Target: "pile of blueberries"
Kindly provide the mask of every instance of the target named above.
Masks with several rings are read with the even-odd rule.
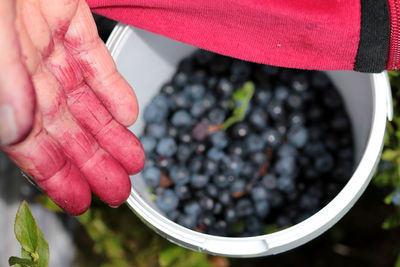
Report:
[[[352,175],[353,167],[353,145],[351,125],[341,97],[325,73],[274,67],[246,62],[201,50],[197,51],[181,61],[172,79],[165,84],[145,109],[143,114],[146,124],[144,135],[140,138],[146,154],[146,163],[142,174],[158,208],[170,219],[185,227],[205,233],[222,236],[253,236],[262,234],[276,227],[286,227],[301,221],[314,214],[337,194]],[[245,109],[244,118],[224,130],[222,126],[232,115],[232,96],[249,80],[254,86],[253,94]]]

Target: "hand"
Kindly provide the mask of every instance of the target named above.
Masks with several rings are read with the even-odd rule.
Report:
[[[138,104],[133,90],[117,71],[113,61],[105,46],[98,36],[96,27],[89,9],[84,0],[0,0],[0,49],[2,53],[0,64],[0,146],[19,167],[35,180],[38,185],[51,199],[68,213],[74,215],[82,214],[89,206],[91,201],[91,191],[111,206],[118,206],[126,200],[131,189],[128,174],[138,173],[144,166],[144,152],[137,138],[125,128],[136,120],[138,112]]]

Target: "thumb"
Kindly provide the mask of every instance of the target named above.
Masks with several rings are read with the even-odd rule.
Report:
[[[33,121],[35,109],[35,96],[31,79],[25,65],[22,60],[22,55],[16,30],[15,29],[15,12],[14,1],[5,0],[0,3],[0,51],[4,52],[0,61],[0,147],[10,145],[18,142],[24,139],[30,132],[33,125]]]

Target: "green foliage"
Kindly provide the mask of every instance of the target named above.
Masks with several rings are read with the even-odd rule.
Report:
[[[133,266],[142,267],[154,267],[158,266],[167,267],[172,266],[183,267],[201,267],[211,266],[209,257],[205,254],[192,251],[176,246],[157,234],[147,226],[143,224],[133,212],[128,207],[124,205],[116,209],[110,208],[95,198],[90,209],[82,215],[75,217],[82,227],[76,237],[77,248],[78,253],[75,266],[94,267],[129,267]],[[55,208],[48,196],[42,195],[38,199],[42,205],[51,210]]]
[[[387,123],[387,124],[384,142],[384,150],[381,158],[382,160],[379,166],[377,173],[374,178],[374,184],[378,186],[390,189],[392,193],[388,194],[383,201],[390,206],[392,197],[395,191],[400,188],[400,114],[399,110],[400,92],[400,72],[390,72],[389,74],[392,90],[394,114],[392,121]],[[385,229],[390,229],[400,225],[400,209],[397,208],[392,216],[388,218],[383,222],[382,227]]]
[[[21,246],[21,254],[22,258],[16,257],[9,257],[9,264],[10,266],[14,265],[18,267],[30,266],[41,267],[47,267],[49,258],[49,249],[47,241],[46,241],[42,232],[39,228],[34,218],[26,201],[23,201],[19,207],[17,212],[14,226],[14,230],[16,237],[19,242]]]
[[[246,111],[248,107],[248,105],[254,94],[255,87],[253,82],[249,81],[245,83],[244,83],[243,87],[237,90],[233,93],[229,102],[230,109],[232,109],[232,115],[223,123],[221,128],[222,130],[226,130],[231,126],[234,124],[243,120],[245,116]]]

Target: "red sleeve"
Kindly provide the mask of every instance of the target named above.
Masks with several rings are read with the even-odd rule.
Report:
[[[389,20],[389,10],[387,0],[364,0],[361,5],[360,0],[207,0],[200,1],[188,0],[86,0],[93,11],[109,18],[214,52],[254,62],[293,68],[327,70],[354,70],[370,72],[382,71],[388,63],[390,27]],[[374,21],[374,17],[379,17],[384,22]]]

